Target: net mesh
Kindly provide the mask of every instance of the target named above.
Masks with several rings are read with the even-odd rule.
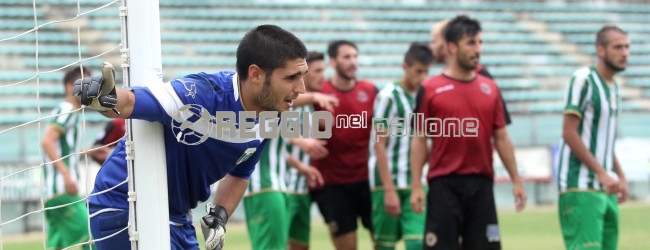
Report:
[[[38,0],[28,1],[9,0],[0,2],[0,96],[0,163],[0,249],[15,249],[14,241],[19,241],[23,238],[33,240],[37,245],[21,245],[20,248],[47,249],[47,223],[45,217],[46,211],[83,202],[87,209],[87,202],[98,166],[87,154],[92,151],[113,146],[116,142],[98,146],[93,145],[97,135],[109,120],[94,111],[77,108],[57,114],[52,113],[66,99],[63,78],[65,72],[75,68],[90,69],[93,75],[100,74],[101,62],[107,61],[119,66],[121,42],[119,34],[120,20],[119,11],[120,1],[96,0]],[[84,198],[75,202],[44,208],[48,198],[44,194],[46,187],[43,171],[48,164],[65,160],[74,156],[80,156],[78,193]],[[79,117],[79,150],[49,161],[41,144],[51,120],[76,112]],[[87,241],[79,242],[64,249],[75,249],[101,239],[92,239],[89,234]],[[121,83],[121,74],[117,70],[117,80]]]

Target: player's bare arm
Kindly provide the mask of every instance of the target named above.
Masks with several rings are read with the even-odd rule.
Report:
[[[135,102],[135,94],[128,89],[116,88],[117,98],[117,104],[115,109],[120,112],[119,114],[111,110],[104,111],[100,112],[103,116],[110,118],[122,118],[126,119],[130,117],[133,111]]]
[[[520,211],[525,208],[527,199],[523,184],[520,177],[518,173],[514,151],[514,147],[505,127],[496,130],[494,135],[495,139],[495,147],[508,173],[513,184],[513,194],[515,197],[516,210]]]
[[[53,161],[53,165],[58,172],[64,177],[65,187],[66,192],[70,195],[77,195],[77,189],[76,184],[72,178],[69,172],[68,168],[64,162],[60,159],[61,157],[57,151],[57,144],[59,139],[63,134],[60,127],[54,125],[50,125],[47,129],[44,137],[41,142],[42,147],[46,153],[47,157]]]
[[[309,104],[316,104],[328,111],[333,112],[334,108],[338,106],[339,102],[338,98],[320,93],[316,92],[308,92],[300,95],[294,102],[294,106],[301,106]]]
[[[562,135],[563,139],[569,147],[572,153],[593,172],[597,175],[599,180],[604,186],[607,193],[611,194],[619,192],[619,185],[617,181],[610,176],[606,171],[598,162],[583,142],[578,132],[578,129],[580,125],[580,118],[576,115],[572,113],[568,113],[564,115],[563,128],[563,133]]]
[[[293,155],[287,155],[287,162],[289,166],[295,168],[299,173],[307,178],[308,186],[311,188],[316,188],[320,187],[324,184],[324,180],[320,172],[314,167],[306,165],[299,160]]]
[[[424,211],[425,203],[425,196],[421,181],[423,168],[425,164],[428,157],[427,146],[426,141],[428,137],[421,136],[413,137],[411,144],[411,181],[412,185],[411,196],[411,205],[414,211],[419,214]]]
[[[401,203],[397,194],[397,192],[390,173],[388,167],[388,162],[386,150],[387,138],[388,131],[377,131],[377,134],[380,135],[378,141],[374,145],[373,149],[377,158],[377,166],[384,191],[384,203],[386,211],[389,215],[396,217],[401,213]]]
[[[317,160],[327,156],[329,152],[325,147],[327,141],[314,138],[303,138],[302,136],[299,138],[292,138],[288,140],[290,144],[299,146],[302,151],[310,155],[311,159]]]
[[[627,200],[629,195],[628,190],[628,186],[625,175],[617,158],[615,154],[613,156],[614,166],[614,170],[617,174],[618,176],[619,188],[619,202],[622,203],[626,201]]]
[[[206,249],[213,250],[220,250],[224,248],[226,229],[226,223],[241,200],[247,188],[249,181],[245,179],[233,176],[233,175],[228,174],[220,181],[219,181],[212,205],[209,204],[208,209],[208,214],[201,219],[201,227],[206,243]]]
[[[223,206],[228,212],[229,217],[236,208],[243,196],[248,186],[248,180],[227,174],[219,183],[215,195],[213,204]]]

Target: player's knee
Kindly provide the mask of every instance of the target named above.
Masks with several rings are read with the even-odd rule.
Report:
[[[356,231],[353,231],[338,235],[332,235],[332,239],[335,246],[337,250],[356,250]]]

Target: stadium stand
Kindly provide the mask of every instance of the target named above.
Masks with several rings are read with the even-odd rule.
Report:
[[[646,16],[650,11],[649,6],[614,4],[607,5],[524,3],[475,3],[471,4],[429,3],[409,3],[397,4],[385,2],[280,3],[252,1],[203,1],[185,2],[161,0],[161,23],[163,66],[165,80],[199,70],[212,71],[234,68],[236,44],[242,33],[255,25],[266,23],[276,24],[295,32],[311,49],[324,51],[328,41],[338,38],[345,38],[358,42],[360,49],[360,77],[374,81],[379,86],[400,76],[401,55],[411,41],[428,42],[428,33],[432,23],[464,12],[482,21],[484,29],[484,50],[481,60],[496,78],[506,101],[515,116],[515,123],[526,124],[525,117],[561,113],[564,85],[571,73],[580,66],[590,64],[594,59],[593,33],[603,24],[616,23],[630,32],[631,48],[630,67],[622,74],[623,104],[627,112],[648,117],[650,89],[648,72],[642,69],[650,64],[650,30]],[[0,124],[20,123],[34,118],[37,102],[33,101],[38,91],[42,111],[48,111],[63,92],[57,89],[60,73],[56,72],[38,75],[40,89],[35,88],[35,68],[44,71],[61,68],[98,54],[120,42],[120,25],[116,3],[80,17],[82,44],[77,45],[77,30],[57,23],[44,24],[53,18],[72,18],[76,16],[76,0],[45,1],[34,10],[32,4],[19,1],[3,1],[0,6],[0,39],[12,37],[34,28],[34,13],[38,20],[38,66],[34,57],[36,36],[34,31],[4,42],[0,49],[0,56],[6,63],[1,65],[0,83],[5,84],[31,79],[17,86],[1,89]],[[119,53],[113,53],[108,56],[83,61],[87,66],[98,66],[103,59],[119,63]],[[83,12],[102,5],[107,1],[93,0],[84,2]],[[541,138],[530,140],[516,138],[516,145],[531,145],[545,140]],[[547,129],[544,123],[535,122],[529,125],[539,130]],[[438,72],[441,66],[435,66],[432,72]],[[103,119],[91,116],[91,122]],[[630,125],[631,130],[642,127]]]

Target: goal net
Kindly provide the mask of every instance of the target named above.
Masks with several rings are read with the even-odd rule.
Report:
[[[118,87],[162,84],[161,67],[158,1],[114,0],[7,0],[0,3],[0,93],[0,249],[50,249],[48,242],[49,227],[46,214],[53,219],[62,208],[83,208],[88,218],[88,199],[92,192],[95,176],[101,166],[90,155],[106,149],[111,150],[118,140],[95,145],[96,139],[101,136],[109,120],[91,109],[74,106],[66,96],[64,81],[65,73],[75,69],[91,71],[92,76],[101,74],[101,64],[106,61],[115,65]],[[126,120],[127,133],[119,138],[130,142],[132,153],[128,154],[129,176],[124,181],[129,187],[130,214],[128,226],[116,232],[128,231],[133,249],[169,249],[169,232],[166,179],[165,160],[160,126],[146,122]],[[73,242],[66,240],[56,247],[67,249],[95,249],[94,243],[113,236],[93,239],[88,219],[78,222],[88,235]],[[57,170],[63,162],[75,183],[79,199],[62,201],[59,194],[67,191],[63,173]],[[56,152],[53,158],[47,152]]]

